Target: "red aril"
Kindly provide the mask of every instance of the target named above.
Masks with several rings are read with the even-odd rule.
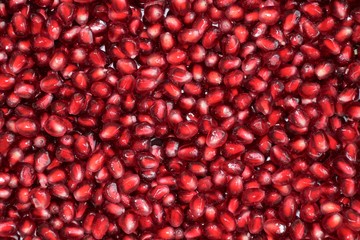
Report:
[[[51,0],[12,0],[0,4],[0,208],[1,212],[0,237],[15,239],[199,239],[356,239],[360,231],[360,205],[358,201],[358,157],[360,111],[359,94],[360,66],[358,52],[360,37],[360,10],[355,0],[310,1],[212,0],[193,0],[143,1],[113,0],[106,2],[94,0],[55,1]]]

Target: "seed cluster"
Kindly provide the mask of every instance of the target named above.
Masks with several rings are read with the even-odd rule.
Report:
[[[360,238],[360,187],[359,131],[360,109],[360,2],[355,0],[81,0],[0,0],[0,238],[32,240],[83,239],[121,239],[125,240],[184,239],[262,240],[269,239],[340,239],[355,240]]]

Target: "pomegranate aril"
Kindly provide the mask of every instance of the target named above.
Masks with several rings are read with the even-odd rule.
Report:
[[[138,216],[131,212],[125,212],[118,220],[118,224],[121,229],[127,234],[131,234],[132,233],[137,229],[138,225]]]
[[[63,119],[55,115],[53,115],[49,117],[44,124],[44,128],[47,133],[54,137],[61,137],[66,134],[67,128],[66,124]]]
[[[261,9],[259,12],[259,21],[260,21],[268,25],[272,25],[276,24],[280,17],[280,14],[278,10],[274,7],[263,7],[265,8],[261,8]]]
[[[264,231],[269,235],[274,237],[279,236],[281,236],[285,234],[286,230],[286,225],[279,220],[275,219],[270,219],[264,222]]]
[[[0,117],[0,160],[3,166],[0,177],[3,220],[13,224],[1,236],[53,239],[65,238],[104,239],[120,236],[125,239],[158,239],[207,238],[215,239],[282,238],[290,239],[356,238],[360,228],[357,179],[358,129],[359,111],[357,82],[360,78],[356,44],[360,42],[360,15],[354,0],[312,1],[301,3],[291,0],[280,3],[275,1],[245,0],[238,4],[235,0],[193,1],[178,0],[134,3],[126,0],[113,0],[106,4],[96,0],[80,0],[59,2],[50,0],[36,0],[31,6],[25,0],[0,4],[0,63],[0,97],[2,101]]]
[[[5,220],[5,219],[0,222],[0,235],[4,237],[10,236],[15,233],[16,229],[16,225],[14,221],[10,220]]]

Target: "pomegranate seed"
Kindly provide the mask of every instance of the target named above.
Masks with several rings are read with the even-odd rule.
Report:
[[[280,17],[279,11],[274,7],[263,7],[265,8],[261,8],[259,12],[259,21],[264,23],[268,25],[272,25],[276,24]]]
[[[360,41],[360,12],[356,0],[308,1],[242,0],[193,0],[145,1],[111,0],[106,3],[95,0],[56,1],[52,0],[11,0],[0,4],[0,163],[2,167],[0,173],[0,237],[15,239],[148,239],[357,239],[360,231],[360,203],[358,199],[358,148],[360,111],[359,96],[360,65],[357,46]]]
[[[103,215],[99,214],[100,215],[95,216],[93,223],[93,227],[92,234],[93,235],[95,239],[102,239],[106,234],[108,230],[109,226],[109,221],[107,217]]]
[[[2,220],[0,223],[0,235],[4,237],[9,236],[10,236],[15,233],[16,229],[16,225],[14,221],[10,220]]]
[[[55,115],[53,115],[49,117],[44,124],[44,128],[47,133],[54,137],[60,137],[64,136],[67,130],[67,128],[66,124],[63,119]]]
[[[13,88],[15,84],[15,78],[9,74],[1,74],[0,77],[0,90],[4,91],[9,90]]]
[[[127,234],[130,234],[137,230],[138,224],[138,216],[133,213],[129,212],[125,212],[118,220],[118,224],[123,231]]]
[[[281,236],[285,234],[286,230],[286,225],[279,220],[275,219],[270,219],[264,222],[264,230],[268,235],[273,236]]]
[[[264,200],[265,196],[265,191],[264,191],[260,189],[252,188],[253,189],[248,189],[243,193],[242,197],[242,201],[246,204],[253,205],[259,203],[260,203]]]

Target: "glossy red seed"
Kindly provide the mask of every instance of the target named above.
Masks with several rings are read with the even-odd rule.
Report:
[[[109,222],[108,218],[104,215],[98,214],[100,215],[95,216],[95,217],[92,228],[92,235],[93,235],[95,239],[102,239],[106,234],[108,230],[109,226]]]
[[[41,90],[47,93],[57,93],[62,86],[63,84],[59,77],[57,75],[53,74],[51,74],[44,78],[40,81],[40,86]]]
[[[205,200],[204,198],[200,196],[199,197],[195,196],[191,201],[189,205],[191,213],[194,217],[196,219],[200,217],[204,214],[205,210]]]
[[[144,1],[112,0],[105,3],[93,0],[56,1],[50,0],[12,0],[0,4],[0,102],[0,187],[0,211],[3,216],[0,234],[1,238],[46,239],[184,239],[204,238],[215,239],[325,239],[329,238],[356,239],[360,228],[357,173],[359,104],[358,97],[359,66],[357,45],[360,41],[360,13],[355,0],[307,1],[243,0],[196,0]]]
[[[37,134],[39,130],[39,126],[37,122],[36,123],[33,119],[25,118],[20,118],[20,119],[16,121],[15,125],[17,132],[21,135],[25,137],[35,137]]]
[[[206,139],[206,143],[209,147],[216,148],[220,147],[226,142],[227,138],[227,134],[224,130],[216,128],[209,131],[209,132]]]
[[[0,221],[0,235],[4,237],[9,236],[15,233],[16,229],[16,225],[13,220],[7,220],[3,219],[5,220]]]
[[[99,171],[105,162],[105,153],[103,151],[99,151],[97,152],[96,152],[89,158],[87,162],[86,169],[91,172],[95,172]]]
[[[66,124],[63,119],[55,115],[53,115],[49,117],[44,124],[44,128],[47,133],[54,137],[61,137],[66,134],[67,128]]]
[[[198,132],[198,128],[196,123],[192,122],[182,122],[178,124],[176,130],[176,135],[179,139],[186,140],[190,139],[195,136]]]
[[[273,7],[263,7],[265,8],[261,8],[259,12],[259,20],[264,23],[268,25],[272,25],[276,24],[280,17],[279,10]]]
[[[13,88],[15,84],[15,78],[9,74],[0,74],[0,90],[4,91],[9,90]]]
[[[136,231],[136,230],[138,226],[138,218],[134,213],[130,212],[125,212],[118,220],[118,222],[117,222],[119,226],[126,234],[130,234]]]
[[[135,191],[139,184],[140,180],[139,176],[135,174],[125,174],[124,177],[119,180],[118,185],[122,191],[126,193],[130,193],[134,191]]]
[[[264,231],[269,235],[274,237],[279,236],[281,236],[285,234],[286,230],[287,229],[285,224],[279,220],[275,219],[270,219],[264,222]]]
[[[250,205],[254,205],[260,203],[264,200],[265,196],[265,191],[261,190],[263,189],[252,188],[247,190],[242,194],[242,199],[243,203]]]

